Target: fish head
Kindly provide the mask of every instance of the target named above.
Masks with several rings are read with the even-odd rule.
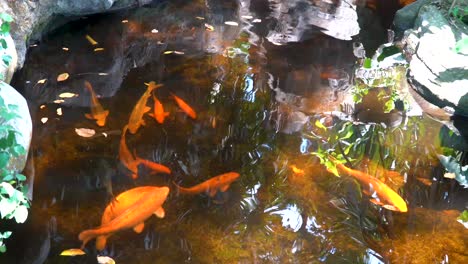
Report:
[[[239,173],[235,172],[231,172],[224,174],[221,180],[223,182],[227,183],[231,183],[238,179],[240,175]]]

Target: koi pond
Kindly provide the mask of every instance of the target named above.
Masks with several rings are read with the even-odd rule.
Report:
[[[96,256],[107,256],[120,263],[467,263],[468,230],[456,220],[467,206],[468,192],[446,170],[439,160],[447,151],[465,161],[467,146],[463,137],[425,115],[413,117],[395,109],[372,122],[366,117],[343,116],[342,106],[359,63],[353,52],[353,41],[339,40],[314,30],[306,40],[279,45],[266,39],[273,25],[268,12],[255,1],[243,14],[228,4],[218,4],[212,14],[201,1],[164,2],[116,13],[84,17],[61,26],[29,48],[24,67],[15,75],[13,83],[28,100],[34,127],[28,167],[34,178],[33,196],[27,221],[21,225],[11,224],[12,236],[5,241],[8,251],[0,256],[0,263],[97,263]],[[83,246],[84,255],[60,256],[62,251]],[[105,224],[103,214],[108,206],[123,207],[113,212]],[[98,246],[95,237],[107,234],[107,242]]]

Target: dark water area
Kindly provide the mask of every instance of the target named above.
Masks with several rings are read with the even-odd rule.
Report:
[[[341,96],[330,89],[326,73],[333,69],[340,69],[352,75],[356,63],[352,41],[338,40],[315,31],[302,41],[281,46],[274,45],[265,39],[272,22],[267,1],[254,1],[248,10],[238,11],[232,1],[213,3],[208,7],[197,1],[172,3],[165,1],[149,6],[118,13],[81,18],[54,31],[30,49],[23,69],[15,75],[14,84],[26,98],[30,106],[34,126],[30,157],[34,170],[33,199],[26,224],[6,226],[14,233],[6,242],[7,252],[0,256],[0,263],[96,263],[96,255],[110,256],[118,263],[462,263],[468,262],[466,253],[468,232],[456,219],[466,206],[468,192],[452,179],[444,178],[444,169],[431,151],[441,144],[465,152],[463,143],[452,143],[447,127],[427,117],[406,117],[395,127],[371,123],[355,123],[355,141],[363,141],[367,160],[357,163],[368,173],[387,180],[386,184],[401,195],[408,204],[408,213],[394,212],[371,202],[354,179],[348,176],[334,177],[313,154],[322,143],[315,135],[327,138],[340,134],[345,122],[332,117],[327,112],[339,110]],[[140,235],[130,229],[117,232],[109,238],[105,250],[96,251],[94,239],[85,246],[85,256],[61,257],[62,250],[80,247],[79,232],[100,226],[103,211],[116,195],[138,186],[168,186],[171,190],[164,204],[165,218],[149,217]],[[163,85],[154,92],[169,114],[162,125],[145,113],[145,123],[136,134],[126,133],[126,144],[142,158],[165,165],[171,169],[171,174],[155,174],[143,166],[139,166],[139,175],[136,180],[118,158],[121,134],[137,101],[146,90],[150,80]],[[218,192],[213,198],[206,194],[190,195],[179,193],[174,184],[192,186],[231,170],[241,175],[225,192]],[[103,107],[110,112],[104,127],[84,117],[90,111],[90,93],[85,89],[84,80],[91,83]],[[172,93],[184,99],[198,114],[194,121],[176,105]],[[77,128],[94,129],[93,137],[82,137],[75,132]],[[69,78],[61,83],[55,80],[60,73],[69,73]],[[320,119],[329,128],[325,132],[314,124]],[[64,92],[76,94],[70,98],[59,97]],[[86,39],[86,34],[99,43],[94,45]],[[389,177],[384,171],[397,173],[397,177]],[[224,21],[236,21],[238,25],[227,25]],[[147,104],[153,108],[151,96]]]

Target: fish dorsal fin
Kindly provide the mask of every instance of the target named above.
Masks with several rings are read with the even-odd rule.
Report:
[[[133,227],[134,232],[138,233],[138,234],[142,232],[144,228],[144,222],[142,222]]]
[[[157,216],[156,217],[160,218],[164,218],[165,216],[165,212],[163,208],[161,207],[160,207],[153,213]]]
[[[209,191],[208,192],[210,197],[214,197],[216,194],[218,190],[216,189],[218,188],[211,188],[207,190]]]
[[[228,184],[224,184],[226,185],[221,186],[220,190],[223,192],[226,192],[228,189],[230,185]]]

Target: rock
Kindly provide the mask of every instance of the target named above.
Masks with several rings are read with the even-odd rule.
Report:
[[[16,45],[18,53],[18,66],[22,66],[24,61],[28,43],[38,40],[42,35],[58,26],[62,25],[66,22],[77,19],[80,16],[113,11],[125,8],[133,7],[137,5],[148,4],[152,0],[82,0],[78,1],[74,0],[43,0],[39,1],[0,1],[0,13],[6,13],[11,15],[14,19],[11,29],[11,33]],[[53,22],[54,18],[62,16],[59,22]]]
[[[32,122],[27,103],[23,96],[17,92],[14,88],[4,82],[0,81],[0,96],[4,101],[6,105],[13,104],[18,106],[18,113],[19,117],[10,120],[9,124],[14,128],[17,133],[16,138],[17,143],[24,147],[26,153],[17,157],[12,157],[8,165],[8,169],[16,171],[22,171],[25,166],[32,135]]]
[[[357,20],[356,6],[345,1],[335,4],[329,1],[315,1],[295,0],[285,1],[269,0],[272,11],[270,17],[276,20],[276,27],[268,33],[267,38],[270,42],[276,45],[282,45],[291,42],[296,42],[307,39],[306,33],[313,31],[318,27],[320,31],[328,35],[341,40],[351,40],[351,37],[357,35],[360,29]]]
[[[421,7],[426,4],[431,3],[431,0],[421,0],[417,1],[412,3],[413,4],[408,5],[401,9],[396,12],[393,24],[394,26],[394,30],[396,35],[401,37],[405,30],[413,28],[417,16]]]
[[[451,114],[456,114],[468,116],[468,56],[461,53],[457,53],[455,49],[456,42],[468,36],[468,28],[464,25],[453,25],[445,18],[444,11],[432,5],[426,5],[421,7],[412,30],[406,30],[404,39],[406,56],[410,61],[410,67],[409,80],[414,88],[427,100],[431,103],[447,110]]]
[[[8,55],[12,58],[8,66],[9,67],[4,67],[2,62],[2,66],[0,66],[0,80],[1,80],[7,83],[11,83],[10,82],[16,69],[18,57],[17,52],[15,48],[15,44],[13,40],[9,34],[4,38],[7,44],[7,48],[5,49],[0,49],[0,57],[3,57],[4,55]]]

